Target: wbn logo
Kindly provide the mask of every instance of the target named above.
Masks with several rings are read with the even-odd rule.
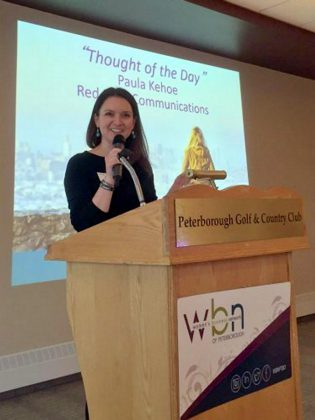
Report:
[[[240,303],[232,304],[229,312],[224,306],[215,307],[214,299],[211,299],[211,307],[205,310],[203,317],[200,317],[196,310],[195,310],[193,319],[191,324],[186,314],[184,314],[184,318],[186,326],[191,342],[193,342],[195,331],[198,330],[201,341],[206,330],[210,333],[211,337],[220,336],[227,332],[235,332],[237,325],[243,330],[244,328],[244,308]],[[228,329],[230,326],[230,331]]]

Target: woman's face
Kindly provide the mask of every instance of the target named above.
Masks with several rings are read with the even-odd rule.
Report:
[[[125,139],[129,137],[135,125],[135,119],[133,113],[132,108],[130,104],[126,99],[119,97],[112,96],[106,99],[99,110],[99,114],[95,115],[94,120],[96,125],[101,130],[102,140],[112,144],[113,140],[116,135],[122,135]]]

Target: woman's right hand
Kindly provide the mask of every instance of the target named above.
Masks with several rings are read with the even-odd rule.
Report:
[[[118,153],[122,150],[118,148],[114,148],[110,150],[110,151],[105,157],[106,177],[107,182],[113,183],[114,179],[113,181],[112,170],[114,165],[121,164],[118,158]]]

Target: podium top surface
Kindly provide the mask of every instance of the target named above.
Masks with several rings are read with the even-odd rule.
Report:
[[[161,199],[136,209],[50,245],[45,259],[52,260],[64,260],[70,262],[83,262],[117,264],[169,265],[218,260],[290,252],[294,250],[308,248],[308,244],[303,217],[302,199],[294,192],[283,188],[261,190],[247,186],[239,186],[217,191],[205,185],[193,185],[174,192]]]

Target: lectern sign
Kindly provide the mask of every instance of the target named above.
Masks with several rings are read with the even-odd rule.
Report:
[[[301,199],[281,198],[267,198],[261,199],[249,198],[191,198],[187,199],[175,199],[176,234],[176,247],[184,247],[194,245],[205,245],[209,244],[270,239],[304,236],[305,232],[302,209],[302,203]]]
[[[291,377],[290,336],[290,282],[272,284],[192,296],[178,299],[177,304],[178,326],[179,382],[179,403],[181,420],[188,419],[211,408],[262,389]]]

